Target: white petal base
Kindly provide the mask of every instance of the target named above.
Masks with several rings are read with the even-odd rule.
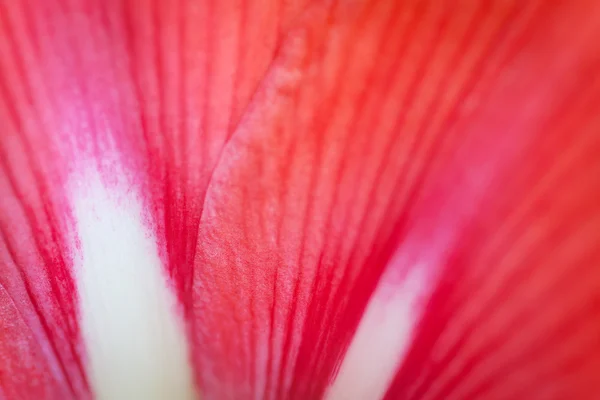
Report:
[[[80,263],[77,267],[77,283],[80,299],[81,323],[87,355],[88,374],[95,397],[100,400],[163,399],[191,399],[195,397],[192,376],[187,356],[186,339],[177,312],[175,299],[167,286],[155,239],[144,222],[141,202],[129,182],[105,185],[97,172],[92,169],[71,181],[73,207],[78,231]]]

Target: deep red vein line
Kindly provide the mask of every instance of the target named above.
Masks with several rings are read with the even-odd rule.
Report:
[[[195,189],[189,190],[190,185],[188,172],[191,168],[189,162],[189,158],[191,154],[188,150],[189,146],[188,135],[197,135],[199,132],[189,132],[187,123],[190,113],[187,100],[187,89],[189,85],[187,62],[186,58],[187,50],[187,30],[188,24],[187,15],[185,11],[187,4],[185,0],[178,1],[179,9],[179,28],[178,32],[179,38],[179,68],[181,75],[179,82],[179,108],[182,115],[179,124],[179,143],[182,167],[181,170],[182,194],[182,209],[194,208],[192,212],[196,212],[196,204],[193,200],[189,206],[187,194],[196,195]],[[188,234],[186,235],[184,252],[185,256],[183,265],[179,265],[181,269],[185,266],[188,273],[187,284],[183,281],[181,294],[184,311],[191,308],[192,300],[192,292],[193,288],[190,284],[193,273],[195,254],[195,250],[197,246],[198,231],[199,219],[197,223],[186,227]]]
[[[188,114],[187,105],[185,100],[188,83],[187,69],[185,61],[185,56],[187,47],[185,33],[187,22],[184,10],[184,4],[181,0],[176,2],[179,25],[177,31],[177,44],[179,55],[176,66],[178,82],[175,86],[177,87],[177,95],[178,108],[172,134],[179,140],[173,140],[173,153],[179,156],[171,161],[176,165],[179,172],[177,181],[176,202],[182,202],[178,207],[178,235],[183,241],[183,247],[179,241],[177,253],[178,265],[174,268],[179,268],[178,276],[181,281],[179,295],[185,305],[189,298],[189,287],[185,285],[189,278],[186,274],[187,270],[192,268],[192,259],[188,258],[191,253],[191,248],[195,247],[196,241],[189,227],[184,227],[186,218],[184,210],[189,210],[192,206],[188,205],[189,182],[188,177],[189,166],[188,162],[187,141],[188,132],[186,123]]]
[[[151,24],[152,48],[152,62],[155,67],[154,76],[156,84],[158,116],[156,117],[159,132],[155,132],[157,137],[161,140],[161,150],[164,149],[164,155],[161,151],[162,160],[161,189],[164,191],[160,194],[163,200],[163,228],[166,240],[168,272],[170,278],[175,279],[177,287],[179,288],[179,278],[176,271],[173,266],[173,247],[175,246],[169,238],[172,234],[174,220],[176,216],[176,212],[174,211],[171,196],[173,192],[173,177],[169,174],[168,167],[168,163],[174,160],[174,151],[173,144],[169,143],[167,130],[165,106],[166,102],[165,95],[165,90],[163,86],[165,75],[164,69],[162,63],[162,50],[164,46],[162,38],[162,29],[161,20],[158,7],[158,0],[150,0],[148,12]]]

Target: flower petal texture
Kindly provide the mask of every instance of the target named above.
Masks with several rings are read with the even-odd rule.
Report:
[[[172,396],[214,399],[595,399],[600,397],[600,62],[600,4],[594,1],[348,0],[329,1],[223,0],[17,0],[0,4],[0,399],[127,398],[139,393],[165,398],[154,386],[162,379]],[[115,363],[126,348],[136,357]]]

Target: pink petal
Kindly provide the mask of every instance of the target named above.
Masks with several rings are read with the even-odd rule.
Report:
[[[262,3],[221,2],[87,1],[43,1],[37,2],[18,1],[0,4],[0,102],[2,125],[0,191],[2,198],[0,213],[1,243],[2,343],[3,362],[0,366],[0,390],[9,398],[86,398],[89,394],[74,278],[74,250],[78,243],[67,181],[90,164],[98,166],[109,185],[121,174],[130,175],[145,194],[146,205],[154,211],[156,220],[151,222],[164,249],[165,270],[170,274],[184,309],[190,309],[189,284],[203,194],[221,150],[272,58],[280,36],[303,6],[301,1]]]
[[[88,167],[99,170],[104,186],[117,189],[124,179],[138,194],[186,326],[196,385],[207,398],[362,398],[452,399],[483,398],[596,399],[600,354],[600,271],[600,136],[598,132],[600,7],[593,2],[398,2],[280,3],[59,0],[33,4],[18,1],[0,5],[0,119],[6,127],[1,139],[0,208],[0,398],[90,398],[89,347],[84,348],[76,273],[78,251],[85,245],[71,197],[72,183],[85,186]],[[370,316],[392,317],[395,310],[406,315],[383,337],[377,331],[391,327]]]

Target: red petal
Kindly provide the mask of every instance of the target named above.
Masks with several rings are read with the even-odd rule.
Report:
[[[547,393],[550,398],[595,398],[600,393],[590,384],[597,375],[593,360],[599,359],[597,307],[598,264],[599,164],[597,104],[600,94],[596,76],[600,66],[595,38],[600,33],[598,8],[562,5],[509,3],[463,5],[459,11],[437,4],[379,3],[310,10],[288,39],[242,123],[226,149],[209,188],[203,219],[195,280],[196,359],[202,366],[199,382],[209,396],[232,398],[320,398],[331,381],[379,279],[396,284],[399,291],[409,270],[423,267],[430,296],[419,308],[422,318],[405,362],[388,393],[388,398],[468,398],[491,395],[501,398],[535,398],[534,393]],[[461,372],[453,371],[454,354],[449,346],[462,340],[483,341]],[[476,378],[475,362],[487,363],[491,375]],[[538,337],[538,348],[530,353],[517,345]],[[485,284],[506,286],[493,300]],[[436,341],[456,331],[464,333],[449,344]],[[518,347],[495,353],[498,340]],[[530,319],[531,323],[520,332],[509,324]],[[563,364],[580,353],[588,356],[573,360],[576,373]],[[578,332],[588,338],[561,343]],[[548,390],[543,376],[552,377],[554,386]],[[474,307],[483,307],[483,314],[469,315]],[[446,361],[436,363],[438,347]],[[514,269],[515,277],[505,282],[504,276]],[[528,298],[536,305],[524,307]]]
[[[0,119],[8,127],[0,141],[1,321],[0,395],[10,398],[89,397],[83,364],[71,259],[76,234],[65,192],[66,178],[92,157],[109,182],[117,174],[131,174],[145,194],[166,266],[188,320],[198,384],[208,398],[317,398],[323,396],[379,283],[399,287],[414,268],[422,268],[427,278],[413,344],[388,391],[389,398],[596,398],[595,380],[599,354],[598,291],[599,205],[594,200],[600,192],[598,115],[600,55],[594,40],[600,33],[600,9],[593,3],[508,2],[443,4],[436,2],[352,2],[279,5],[247,2],[72,1],[42,1],[34,10],[26,1],[0,6],[0,66]]]

